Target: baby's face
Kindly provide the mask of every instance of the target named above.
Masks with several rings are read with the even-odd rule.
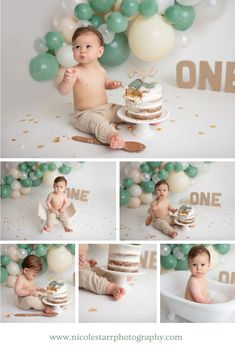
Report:
[[[208,270],[210,266],[209,258],[207,254],[201,253],[203,254],[199,254],[192,259],[189,260],[189,268],[193,276],[200,277],[202,277]]]
[[[165,184],[160,185],[159,187],[157,187],[156,191],[156,195],[158,199],[162,199],[162,200],[166,198],[167,197],[169,193],[168,186]]]
[[[99,39],[94,33],[85,33],[76,38],[75,42],[73,44],[73,52],[75,60],[79,63],[84,64],[92,63],[93,62],[103,55],[104,49],[100,44]]]
[[[54,184],[53,189],[54,187],[54,191],[56,194],[63,193],[65,191],[66,187],[66,183],[63,181],[59,181],[61,182],[56,182],[58,183]]]
[[[38,276],[38,272],[32,269],[26,268],[24,270],[23,268],[23,273],[26,279],[30,281],[34,281],[32,280],[36,279],[34,278]]]

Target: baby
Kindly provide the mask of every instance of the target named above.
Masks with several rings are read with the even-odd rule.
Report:
[[[94,266],[98,263],[93,259],[87,259],[88,245],[85,244],[83,245],[79,244],[79,287],[90,291],[98,294],[109,295],[113,296],[113,300],[118,300],[122,298],[125,294],[125,289],[119,286],[115,283],[109,282],[107,278],[104,277],[104,272],[100,269]]]
[[[148,226],[151,224],[156,228],[173,238],[176,237],[177,233],[173,227],[174,223],[174,217],[169,215],[169,211],[175,213],[177,209],[172,208],[167,197],[169,193],[169,184],[164,180],[162,180],[157,183],[155,187],[156,197],[152,202],[148,211],[149,215],[145,221],[145,225]]]
[[[42,264],[39,257],[33,255],[29,255],[22,261],[22,272],[18,276],[14,287],[17,298],[16,304],[18,308],[25,310],[33,309],[37,310],[41,310],[46,313],[51,313],[53,311],[50,306],[45,305],[42,301],[42,294],[46,292],[46,290],[37,286],[34,282],[34,280],[42,270]]]
[[[58,176],[54,181],[54,186],[53,184],[54,191],[49,194],[46,201],[47,206],[48,210],[47,215],[47,220],[46,224],[43,229],[45,231],[50,232],[51,229],[57,217],[59,219],[62,224],[64,228],[65,232],[72,232],[72,230],[69,226],[68,217],[67,219],[66,210],[69,202],[66,194],[65,193],[67,182],[66,178],[62,176]]]
[[[79,63],[75,67],[67,69],[65,73],[62,81],[58,86],[58,90],[63,96],[73,90],[75,112],[74,121],[74,126],[79,130],[96,136],[98,140],[105,144],[108,144],[110,148],[116,149],[124,147],[124,142],[112,123],[122,122],[117,116],[117,111],[121,106],[114,104],[108,104],[107,100],[106,89],[118,89],[121,85],[121,81],[113,81],[108,78],[104,69],[100,64],[98,60],[104,53],[104,43],[102,35],[97,29],[92,26],[78,28],[72,36],[73,50],[74,59]]]
[[[210,267],[210,253],[205,247],[201,246],[195,246],[191,248],[188,254],[188,264],[191,274],[190,278],[189,278],[185,292],[185,299],[196,302],[204,304],[209,304],[210,302],[208,295],[206,281],[204,277],[205,273],[207,272]]]

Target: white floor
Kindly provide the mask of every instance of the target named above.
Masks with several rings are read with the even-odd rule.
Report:
[[[235,163],[217,162],[210,165],[210,170],[205,174],[199,175],[196,184],[190,186],[184,193],[171,193],[169,199],[173,207],[178,208],[180,200],[189,199],[190,192],[221,193],[219,200],[221,207],[194,205],[197,221],[195,227],[188,229],[178,226],[175,227],[178,234],[175,240],[222,240],[235,240],[234,225],[235,227],[235,207],[233,195],[235,191],[233,182],[235,175]],[[133,209],[124,206],[120,208],[120,236],[122,240],[173,240],[152,226],[147,227],[144,223],[147,216],[148,205],[141,205],[139,208]]]
[[[7,287],[5,283],[1,285],[1,322],[8,323],[58,323],[75,322],[75,288],[73,284],[73,271],[69,270],[62,276],[63,280],[68,286],[68,293],[69,303],[66,307],[62,308],[63,312],[54,317],[19,317],[13,316],[17,313],[37,313],[37,311],[29,310],[22,310],[16,307],[15,304],[16,297],[14,293],[14,289]],[[54,273],[48,269],[44,274],[40,275],[35,281],[38,285],[44,288],[54,279],[59,275]]]

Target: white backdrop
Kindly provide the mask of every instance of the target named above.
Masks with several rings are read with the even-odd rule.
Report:
[[[32,45],[35,39],[54,29],[52,23],[53,14],[59,9],[60,0],[23,0],[19,2],[14,0],[8,0],[3,3],[3,26],[2,43],[3,47],[2,74],[3,100],[3,129],[2,138],[3,142],[2,153],[4,157],[92,157],[131,157],[126,152],[118,151],[110,151],[104,147],[84,144],[71,141],[70,137],[75,134],[83,135],[71,126],[70,121],[72,110],[72,96],[64,97],[60,96],[51,82],[38,83],[31,79],[28,72],[28,66],[30,59],[36,55]],[[163,86],[164,103],[169,109],[171,114],[169,119],[158,126],[152,138],[145,138],[141,140],[147,145],[147,149],[141,153],[141,157],[200,157],[234,157],[234,136],[235,130],[234,107],[234,94],[207,90],[202,92],[196,88],[189,90],[177,88],[175,82],[175,69],[177,61],[186,60],[193,60],[198,68],[199,61],[206,60],[213,66],[215,61],[223,61],[223,77],[227,61],[234,61],[235,49],[232,40],[232,35],[234,30],[233,19],[235,8],[235,1],[228,0],[226,9],[222,17],[216,21],[202,26],[195,26],[191,45],[184,49],[175,49],[171,55],[157,63],[158,70],[157,79]],[[121,79],[125,87],[132,79],[128,78],[128,68],[135,66],[146,69],[153,67],[154,63],[147,64],[135,58],[132,54],[122,66],[107,69],[109,76],[114,79]],[[110,93],[110,100],[123,104],[123,88]],[[126,125],[121,128],[124,138],[130,140],[139,140],[131,134]],[[53,143],[54,137],[60,137],[60,143]]]

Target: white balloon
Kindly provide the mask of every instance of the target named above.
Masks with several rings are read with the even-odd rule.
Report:
[[[7,279],[7,283],[6,281],[7,286],[13,288],[15,287],[15,283],[17,279],[17,276],[13,275],[9,275]]]
[[[28,254],[27,250],[23,248],[19,248],[18,250],[18,254],[20,259],[24,259]]]
[[[171,252],[171,247],[169,245],[165,244],[161,244],[160,249],[160,255],[163,256],[168,256]]]
[[[221,17],[225,9],[226,5],[226,1],[224,0],[204,0],[195,6],[196,15],[196,19],[200,21],[208,21],[208,22],[217,20],[220,16]]]
[[[128,189],[131,196],[136,197],[140,196],[142,194],[142,190],[140,186],[135,184],[133,185]]]
[[[142,193],[140,196],[141,203],[146,204],[150,204],[153,198],[153,197],[152,193]]]
[[[107,27],[107,24],[105,23],[103,24],[101,24],[98,28],[99,32],[102,34],[103,38],[105,44],[110,44],[113,40],[115,36],[115,33],[114,32],[110,32]]]
[[[173,0],[156,0],[156,2],[158,6],[158,12],[156,13],[160,14],[164,14],[167,8],[174,5],[175,1]]]
[[[178,3],[185,6],[193,6],[200,3],[201,2],[203,1],[201,0],[177,0]]]
[[[29,177],[31,180],[36,180],[37,178],[34,173],[35,172],[30,172]]]
[[[51,187],[53,186],[55,178],[59,176],[60,175],[58,171],[56,170],[52,172],[48,171],[46,171],[43,176],[43,182],[46,186]]]
[[[41,53],[46,53],[48,49],[46,44],[46,40],[43,38],[36,38],[34,42],[33,46],[36,52],[40,54]]]
[[[131,197],[128,204],[128,207],[133,208],[138,208],[140,206],[141,202],[139,198],[137,197]]]
[[[131,170],[129,174],[129,177],[137,184],[141,183],[142,179],[142,174],[136,170]]]
[[[28,178],[28,173],[26,172],[20,172],[20,179],[23,179],[24,180]]]
[[[93,24],[90,23],[92,22],[90,22],[86,20],[79,20],[77,23],[76,27],[78,28],[82,27],[86,27]]]
[[[48,266],[52,271],[60,273],[65,271],[71,267],[73,258],[71,253],[63,246],[62,246],[58,248],[53,247],[49,249],[47,256]]]
[[[16,199],[18,199],[21,195],[20,191],[18,190],[12,190],[11,193],[11,198]]]
[[[56,57],[60,65],[66,68],[69,68],[77,65],[78,63],[74,58],[73,54],[72,45],[67,45],[69,44],[62,46],[56,53]]]
[[[20,271],[19,265],[17,263],[11,262],[6,268],[8,273],[11,275],[17,275]]]
[[[30,193],[31,189],[31,187],[21,187],[20,191],[21,193],[21,194],[25,195]]]
[[[189,162],[181,162],[183,169],[184,170],[188,168],[189,164]]]
[[[19,259],[18,248],[14,245],[12,245],[8,247],[7,250],[7,251],[6,255],[10,256],[11,260],[14,261],[18,261]]]
[[[61,0],[61,5],[64,11],[70,15],[73,15],[74,13],[74,9],[76,6],[77,5],[81,3],[86,3],[89,1],[85,0]]]
[[[10,174],[14,179],[18,179],[20,176],[20,172],[16,167],[12,167],[14,168],[11,168],[9,172]]]
[[[179,48],[184,48],[190,45],[191,43],[191,35],[190,37],[191,32],[185,31],[176,31],[175,40],[176,38],[176,46]]]
[[[72,37],[77,27],[77,20],[73,18],[69,17],[63,17],[59,19],[58,24],[58,30],[62,35],[66,43],[70,44],[72,43]]]
[[[18,162],[6,162],[5,165],[6,169],[9,171],[13,168],[17,168],[18,164]]]
[[[21,187],[21,183],[19,181],[15,180],[11,183],[11,189],[14,190],[19,190]]]
[[[151,179],[151,175],[148,173],[143,173],[142,176],[142,180],[145,182],[149,181]]]

